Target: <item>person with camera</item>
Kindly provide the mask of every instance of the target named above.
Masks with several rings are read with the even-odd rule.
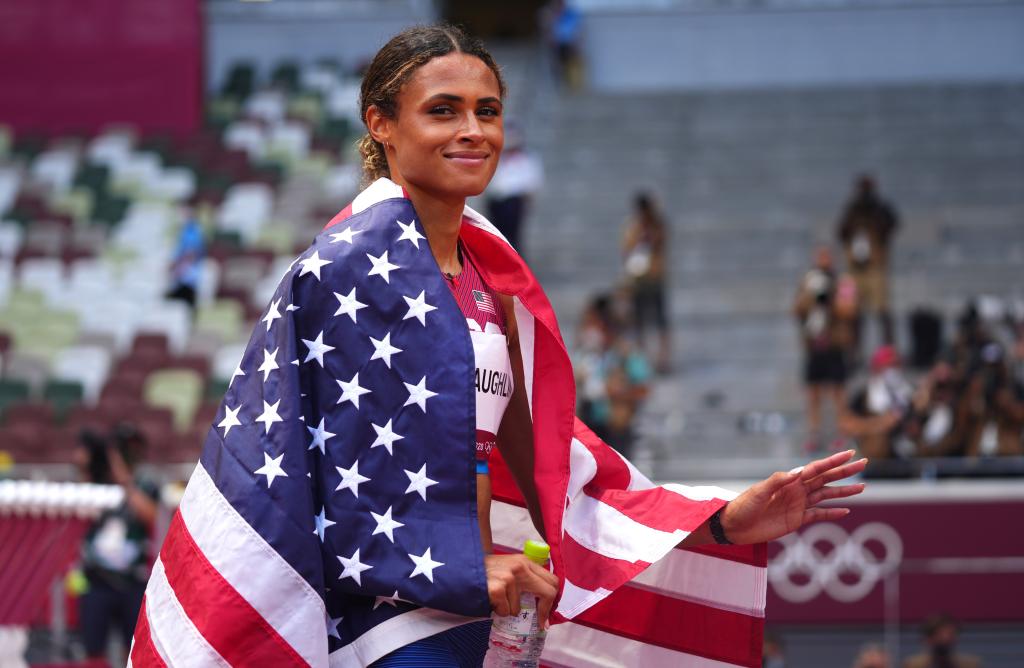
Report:
[[[822,448],[821,419],[821,406],[823,397],[831,398],[837,415],[841,412],[844,401],[844,387],[848,374],[847,353],[853,342],[853,326],[857,313],[857,287],[846,277],[836,276],[830,248],[823,246],[816,249],[814,265],[804,276],[799,287],[793,310],[799,326],[804,350],[804,370],[803,377],[807,390],[807,440],[803,450],[809,453]],[[837,439],[835,445],[841,445],[841,441]]]
[[[876,459],[886,459],[894,457],[906,458],[915,454],[916,448],[904,429],[914,415],[912,402],[914,391],[912,386],[902,373],[899,356],[894,346],[884,345],[875,351],[870,361],[870,374],[865,384],[854,392],[848,405],[840,417],[840,428],[857,441],[859,450],[863,456]]]
[[[81,561],[86,587],[79,599],[79,615],[82,637],[89,659],[105,657],[111,628],[116,629],[126,651],[130,642],[149,576],[149,540],[158,510],[158,490],[156,485],[135,475],[134,468],[144,453],[145,437],[131,425],[121,424],[116,427],[108,437],[86,431],[82,433],[75,458],[83,481],[97,484],[117,484],[123,488],[125,495],[121,505],[102,514],[89,529],[83,541]]]

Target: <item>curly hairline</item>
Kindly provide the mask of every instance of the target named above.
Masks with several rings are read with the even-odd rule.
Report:
[[[365,74],[361,86],[359,101],[361,116],[365,126],[367,109],[375,105],[385,117],[394,118],[397,111],[397,98],[402,87],[417,69],[433,59],[452,53],[467,53],[481,59],[495,75],[499,88],[500,96],[504,99],[506,87],[499,67],[480,41],[453,25],[447,24],[409,27],[393,37],[378,51]],[[364,185],[383,177],[390,177],[390,169],[383,146],[367,133],[357,142],[362,159]],[[387,80],[377,85],[376,78],[387,74]],[[448,40],[446,45],[437,42],[442,35]]]

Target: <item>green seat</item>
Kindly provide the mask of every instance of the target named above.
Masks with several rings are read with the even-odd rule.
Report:
[[[110,172],[109,168],[104,165],[89,163],[85,163],[78,171],[75,176],[73,186],[80,186],[89,189],[96,196],[106,192],[109,180]]]
[[[232,65],[222,89],[224,95],[236,97],[240,100],[244,100],[250,96],[254,88],[255,74],[255,67],[252,63],[244,62],[239,62]]]
[[[116,225],[122,221],[130,204],[130,198],[104,194],[98,198],[95,204],[92,216],[94,221],[110,226]]]
[[[204,384],[199,374],[193,370],[179,369],[168,369],[152,373],[147,379],[143,391],[144,401],[150,405],[169,409],[172,413],[175,430],[182,433],[188,430],[203,396]]]
[[[298,89],[299,81],[299,67],[295,62],[289,61],[284,61],[277,65],[272,72],[271,76],[271,80],[273,84],[282,88],[289,92],[293,92]]]
[[[218,402],[222,400],[226,394],[229,388],[229,381],[221,379],[211,378],[206,384],[204,399],[208,401],[213,401]]]
[[[54,407],[58,422],[63,422],[70,409],[82,402],[84,394],[83,384],[75,381],[57,380],[51,379],[45,383],[42,397]]]
[[[29,384],[25,381],[12,379],[0,379],[0,419],[2,419],[7,409],[10,405],[28,400],[30,392]]]
[[[195,325],[196,331],[208,332],[217,335],[222,342],[233,342],[238,340],[243,336],[244,318],[243,306],[233,299],[219,299],[210,304],[200,306],[196,316]]]

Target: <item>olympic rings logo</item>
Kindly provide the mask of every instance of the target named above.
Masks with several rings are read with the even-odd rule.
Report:
[[[823,592],[838,602],[849,603],[861,600],[870,593],[877,583],[898,568],[902,558],[903,546],[900,536],[890,525],[879,522],[873,522],[859,526],[850,534],[837,524],[831,523],[814,524],[800,534],[791,534],[777,541],[784,547],[768,564],[768,578],[777,594],[785,600],[794,603],[803,603],[813,599]],[[869,543],[881,547],[881,557],[868,548]],[[830,546],[831,550],[823,551],[822,546]]]

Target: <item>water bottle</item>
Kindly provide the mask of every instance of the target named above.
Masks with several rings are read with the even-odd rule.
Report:
[[[500,616],[494,615],[489,640],[489,646],[484,663],[484,668],[537,668],[547,632],[540,628],[537,607],[537,597],[532,592],[522,592],[520,598],[520,613],[516,616]],[[522,552],[529,559],[543,566],[547,566],[550,553],[549,545],[527,539]]]

